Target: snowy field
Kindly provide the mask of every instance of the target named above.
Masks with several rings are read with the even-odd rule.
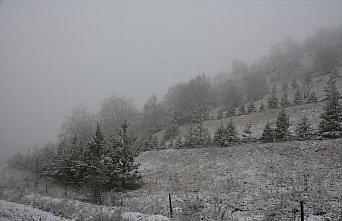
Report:
[[[171,193],[175,207],[182,208],[183,212],[191,217],[201,214],[216,220],[234,220],[234,217],[246,217],[252,220],[290,220],[293,216],[293,210],[299,210],[299,200],[304,200],[307,215],[323,216],[328,219],[337,220],[341,213],[342,194],[342,139],[321,141],[317,140],[299,142],[295,141],[278,143],[238,145],[226,148],[209,148],[176,150],[154,151],[144,153],[137,158],[141,163],[141,170],[146,183],[143,189],[129,194],[126,205],[134,206],[137,211],[143,211],[154,213],[168,214],[167,193]]]
[[[32,206],[28,207],[27,211],[48,211],[61,217],[78,220],[109,220],[122,220],[122,217],[137,217],[130,220],[168,220],[169,212],[168,193],[171,193],[173,206],[174,220],[178,221],[217,220],[293,220],[294,216],[299,217],[299,201],[304,200],[306,220],[337,220],[341,217],[342,203],[342,139],[330,140],[293,141],[279,143],[239,145],[225,148],[214,147],[195,149],[182,149],[143,152],[137,159],[141,164],[140,170],[143,176],[144,184],[139,190],[122,193],[107,192],[103,200],[107,206],[101,206],[81,201],[84,197],[81,192],[76,196],[79,200],[71,199],[77,195],[68,192],[68,199],[63,198],[63,188],[49,187],[49,197],[44,191],[44,183],[40,183],[38,190],[33,188],[33,177],[28,189],[25,176],[20,177],[12,172],[3,174],[1,182],[0,198]],[[4,203],[7,212],[1,212],[2,218],[8,218],[14,214],[26,214],[24,205],[18,207],[22,209],[10,209],[12,204]],[[149,214],[164,215],[161,217],[152,215],[148,216],[142,214]],[[36,210],[31,207],[41,209]]]
[[[74,200],[68,200],[49,197],[36,195],[31,195],[27,198],[36,198],[31,202],[34,204],[41,207],[46,210],[52,210],[56,213],[58,212],[56,208],[57,207],[61,208],[59,212],[63,216],[71,216],[66,212],[61,212],[64,211],[73,210],[73,219],[65,219],[60,216],[56,216],[52,213],[27,205],[0,200],[0,221],[69,221],[67,220],[74,221],[80,220],[85,221],[125,221],[170,221],[167,217],[159,215],[148,215],[136,212],[121,211],[118,213],[111,207],[101,206],[88,203],[84,203]],[[61,202],[65,203],[64,207],[60,206]]]
[[[0,221],[67,221],[70,219],[65,219],[54,215],[51,213],[36,209],[26,205],[0,200]]]

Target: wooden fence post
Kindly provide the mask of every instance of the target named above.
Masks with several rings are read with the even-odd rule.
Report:
[[[293,221],[296,221],[296,209],[294,207],[293,212]]]
[[[48,195],[48,184],[46,183],[45,187],[45,191]]]
[[[169,192],[169,203],[170,213],[170,217],[174,216],[173,215],[172,206],[171,195]]]
[[[66,198],[67,194],[67,186],[65,184],[64,189],[64,195]]]
[[[300,201],[300,205],[301,217],[301,221],[304,221],[304,205],[303,201]]]

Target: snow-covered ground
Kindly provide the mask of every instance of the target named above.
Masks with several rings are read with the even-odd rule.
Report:
[[[175,221],[185,221],[214,220],[218,221],[225,220],[292,220],[293,210],[297,209],[296,213],[298,217],[299,201],[304,200],[306,220],[336,220],[340,219],[342,200],[342,139],[330,140],[293,141],[277,143],[255,143],[222,148],[213,147],[194,149],[178,149],[144,152],[137,159],[141,164],[140,170],[143,176],[144,184],[140,189],[122,193],[107,192],[103,200],[108,206],[101,206],[72,199],[72,194],[68,192],[68,199],[62,197],[58,191],[52,191],[58,188],[49,183],[49,197],[44,191],[45,185],[42,180],[36,189],[33,180],[25,181],[27,174],[20,177],[12,171],[2,174],[0,181],[0,198],[28,205],[68,219],[96,221],[101,220],[119,220],[123,217],[137,216],[137,220],[167,220],[169,215],[168,193],[171,193],[174,210]],[[142,215],[139,219],[140,214],[160,214],[164,217]],[[83,197],[80,191],[79,198]]]
[[[267,144],[259,143],[240,145],[224,148],[209,147],[207,148],[152,151],[144,153],[137,158],[141,164],[141,170],[146,183],[143,189],[130,194],[126,200],[126,205],[134,205],[138,211],[168,214],[167,192],[172,194],[174,206],[183,208],[184,212],[192,216],[198,213],[219,220],[223,216],[225,220],[234,220],[234,217],[246,217],[252,220],[289,220],[293,215],[293,209],[299,209],[299,200],[305,200],[305,214],[318,217],[337,219],[340,215],[342,207],[342,139],[330,140],[293,141]]]
[[[55,216],[54,214],[25,205],[12,202],[4,201],[5,200],[0,200],[0,221],[67,221],[71,219],[65,219],[61,217]]]
[[[32,205],[37,206],[42,209],[38,209],[31,206],[3,200],[0,200],[0,221],[66,221],[74,221],[78,220],[85,221],[117,221],[121,220],[126,221],[169,221],[169,218],[161,215],[148,215],[137,212],[129,212],[122,208],[120,211],[116,208],[86,203],[75,200],[70,200],[32,194],[25,197],[25,202],[31,202]],[[54,211],[52,212],[62,214],[60,216],[56,216],[51,212],[47,212],[44,210]],[[61,216],[68,216],[73,218],[70,219],[62,218]]]

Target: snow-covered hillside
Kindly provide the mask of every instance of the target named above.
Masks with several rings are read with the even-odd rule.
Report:
[[[39,209],[33,208],[29,206],[12,202],[9,202],[4,200],[0,200],[0,221],[54,221],[67,221],[70,219],[65,219],[61,217],[53,215],[54,214]]]
[[[169,218],[161,215],[149,215],[136,212],[131,212],[127,211],[127,208],[116,208],[108,206],[103,206],[82,202],[76,200],[57,198],[35,194],[24,196],[24,198],[20,200],[31,205],[29,205],[16,203],[3,200],[0,200],[0,221],[54,221],[108,221],[169,221]],[[70,219],[62,218],[64,217],[69,217]],[[59,216],[53,215],[58,214]],[[45,212],[50,211],[52,212]]]
[[[202,126],[213,136],[218,127],[222,124],[224,125],[232,120],[237,130],[240,138],[247,124],[251,124],[251,138],[260,138],[263,128],[268,121],[272,124],[274,124],[276,118],[281,109],[277,109],[270,109],[260,112],[254,112],[247,114],[224,118],[220,120],[216,120],[217,113],[217,109],[214,109],[210,114],[213,119],[204,121]],[[293,105],[286,108],[286,111],[290,118],[290,132],[293,132],[299,121],[302,117],[306,116],[314,129],[317,129],[320,119],[320,115],[322,112],[324,104],[323,100],[325,95],[324,88],[325,87],[330,75],[323,76],[318,76],[313,79],[313,88],[318,98],[319,102],[311,103],[300,105]],[[186,124],[178,127],[178,132],[174,138],[165,142],[169,147],[177,141],[178,137],[184,137],[193,125],[194,124]],[[165,132],[165,129],[154,134],[158,141],[162,143]],[[336,81],[336,86],[342,94],[342,73]],[[290,101],[292,101],[296,89],[289,89],[287,93]],[[261,101],[267,106],[267,98],[271,95],[266,95],[263,99],[256,102],[256,106],[259,107]],[[283,92],[279,91],[276,95],[279,99]]]
[[[294,215],[298,216],[299,201],[304,200],[306,220],[338,220],[342,207],[342,139],[330,140],[293,141],[277,143],[237,145],[225,148],[214,147],[195,149],[179,149],[143,152],[136,160],[141,163],[140,170],[143,176],[144,184],[141,188],[134,191],[115,193],[109,192],[103,195],[105,204],[121,204],[117,207],[96,205],[71,199],[66,199],[34,193],[35,188],[28,188],[25,179],[17,179],[18,174],[11,173],[6,175],[6,183],[2,183],[1,199],[9,199],[47,211],[53,212],[59,216],[72,219],[89,220],[119,220],[123,217],[144,214],[159,214],[165,217],[141,215],[144,220],[166,220],[169,215],[169,209],[168,194],[171,193],[174,211],[174,220],[178,221],[217,220],[290,220]],[[12,214],[17,214],[16,210],[6,209],[6,217]],[[21,189],[26,189],[20,194],[15,194]],[[55,194],[52,190],[49,194]],[[140,213],[130,213],[132,211]]]
[[[305,203],[306,215],[319,215],[336,220],[341,211],[342,194],[342,139],[321,141],[316,140],[300,142],[296,141],[278,143],[238,145],[226,148],[211,148],[152,151],[141,154],[138,159],[141,163],[141,170],[146,182],[143,189],[130,194],[126,205],[133,205],[140,211],[147,211],[168,214],[167,193],[171,193],[174,202],[174,206],[182,208],[184,213],[194,217],[198,213],[221,221],[220,216],[226,217],[221,220],[231,220],[235,217],[248,217],[252,220],[265,220],[289,220],[293,215],[293,209],[299,209],[299,201],[303,199]]]

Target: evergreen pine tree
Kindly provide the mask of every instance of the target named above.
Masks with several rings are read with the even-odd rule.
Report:
[[[65,148],[65,146],[60,143],[57,147],[57,152],[56,157],[54,161],[54,174],[51,176],[54,178],[64,185],[72,185],[76,186],[80,185],[79,181],[76,176],[76,171],[74,167],[77,162],[76,161],[76,157],[80,155],[73,154],[78,150],[78,148],[76,140],[75,138],[72,142],[72,147],[68,152]]]
[[[268,105],[269,109],[273,109],[278,108],[278,99],[276,95],[276,91],[275,86],[272,90],[271,96],[269,97],[267,103],[268,101]]]
[[[134,149],[138,152],[148,151],[153,149],[157,147],[158,145],[158,143],[155,137],[152,136],[152,134],[149,134],[145,136],[138,137],[134,143]]]
[[[36,171],[35,172],[40,176],[42,176],[51,177],[51,173],[54,163],[55,162],[53,162],[56,157],[55,150],[54,152],[52,144],[47,144],[41,149],[36,151],[35,156],[35,167],[34,167]]]
[[[185,148],[193,148],[197,146],[195,146],[194,135],[194,131],[193,133],[194,128],[192,127],[190,127],[181,144],[180,147]]]
[[[233,123],[232,119],[225,127],[224,130],[223,141],[221,146],[225,147],[230,146],[237,142],[238,142],[237,131],[234,124]]]
[[[189,118],[191,118],[193,124],[194,123],[199,123],[209,119],[209,113],[206,107],[202,105],[198,105],[192,112],[192,114],[190,114]]]
[[[342,107],[341,103],[339,99],[341,98],[340,94],[336,87],[336,81],[335,77],[331,77],[328,81],[326,86],[325,89],[326,94],[325,99],[324,113],[321,114],[320,118],[321,120],[319,126],[319,133],[322,137],[329,138],[334,138],[341,137],[342,135]]]
[[[86,173],[88,165],[87,164],[85,160],[85,155],[86,151],[82,145],[84,145],[80,142],[76,143],[72,143],[73,147],[71,151],[70,152],[69,159],[70,165],[69,163],[69,168],[71,172],[72,180],[69,179],[67,183],[73,186],[80,187],[84,184],[82,182],[84,177],[87,175]]]
[[[287,114],[286,113],[284,108],[282,108],[282,109],[279,113],[276,122],[276,130],[275,128],[276,135],[276,139],[279,140],[287,140],[289,137],[289,133],[288,129],[290,125],[289,118]]]
[[[221,124],[217,130],[215,132],[213,139],[213,144],[217,146],[223,146],[224,142],[224,140],[223,139],[225,130],[223,124]]]
[[[238,142],[237,133],[236,129],[232,121],[230,121],[225,127],[222,125],[217,129],[214,135],[213,142],[216,146],[218,146],[225,147],[230,146],[237,142]]]
[[[318,101],[318,99],[314,91],[312,92],[311,93],[308,99],[308,103],[313,103]]]
[[[273,142],[275,139],[275,132],[273,128],[271,128],[271,126],[269,122],[267,122],[264,129],[263,130],[262,137],[261,135],[261,140],[264,142]]]
[[[116,175],[115,180],[117,188],[122,189],[130,189],[139,186],[141,177],[138,171],[138,164],[135,164],[134,159],[136,157],[137,153],[133,151],[132,146],[134,142],[133,138],[128,136],[127,131],[129,125],[126,120],[122,124],[121,128],[118,132],[118,138],[112,140],[111,144],[112,146],[112,163],[117,162],[114,164],[115,168],[115,172],[112,172]]]
[[[285,91],[282,96],[280,105],[282,106],[280,107],[288,107],[289,106],[289,102],[287,92]]]
[[[313,133],[310,123],[308,121],[307,117],[304,116],[299,123],[296,129],[296,136],[298,139],[305,140],[310,139],[311,136],[312,138]]]
[[[98,124],[96,128],[95,134],[92,139],[88,146],[88,148],[85,154],[85,162],[87,165],[86,170],[84,173],[83,181],[84,185],[88,187],[92,194],[92,200],[96,203],[101,203],[101,198],[100,194],[104,188],[104,177],[102,177],[102,160],[104,152],[105,146],[105,141],[103,132],[99,124]]]
[[[105,141],[103,132],[101,126],[98,124],[96,128],[95,135],[92,140],[89,144],[89,149],[91,156],[91,157],[94,161],[98,161],[103,153],[105,144]]]
[[[201,123],[200,123],[191,128],[190,128],[188,133],[185,137],[184,141],[183,141],[181,146],[187,148],[196,148],[209,146],[211,142],[211,139],[207,130],[203,128]]]
[[[256,112],[256,108],[254,102],[252,102],[248,104],[248,113],[255,112]]]
[[[297,105],[301,105],[303,103],[303,99],[301,91],[298,89],[297,89],[294,95],[294,99],[293,104]]]

